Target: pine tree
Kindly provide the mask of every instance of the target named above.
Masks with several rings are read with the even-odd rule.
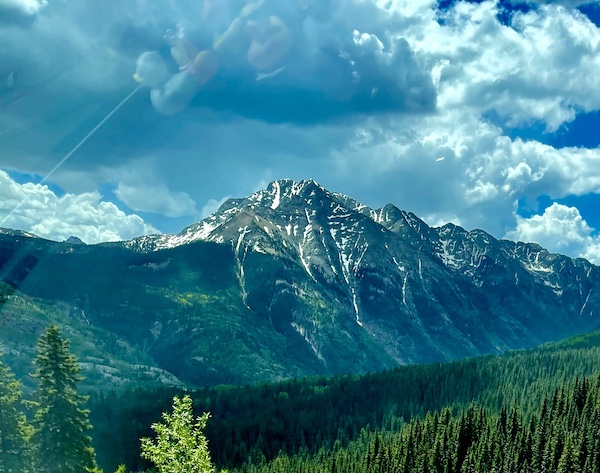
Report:
[[[31,461],[29,438],[31,432],[24,415],[18,408],[21,397],[20,383],[15,378],[12,372],[0,359],[0,473],[15,471],[31,471]]]
[[[156,465],[159,473],[206,473],[214,471],[209,452],[207,440],[203,432],[210,414],[206,413],[199,417],[194,418],[192,410],[192,399],[187,395],[182,398],[174,397],[173,402],[173,414],[163,413],[164,423],[156,423],[151,426],[157,435],[156,441],[145,437],[141,439],[142,457],[149,459]]]
[[[36,410],[33,422],[34,430],[33,441],[35,453],[36,471],[52,473],[59,472],[63,473],[93,471],[96,467],[94,450],[87,432],[91,427],[88,417],[89,411],[81,408],[87,398],[78,394],[76,384],[82,379],[79,375],[80,370],[75,358],[69,351],[69,342],[62,339],[57,326],[50,326],[40,338],[38,344],[39,354],[35,361],[36,371],[33,376],[38,379],[39,383],[34,399]]]
[[[557,473],[577,473],[579,470],[579,466],[577,461],[578,453],[573,445],[573,441],[572,437],[567,437],[564,448],[562,454],[558,463]]]

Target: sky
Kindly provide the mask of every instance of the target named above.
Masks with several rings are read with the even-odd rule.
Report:
[[[140,53],[157,50],[174,78],[178,71],[163,37],[167,29],[183,22],[187,38],[201,50],[211,49],[212,41],[238,14],[241,0],[220,1],[225,7],[211,18],[205,15],[203,0],[0,0],[0,226],[25,230],[49,239],[63,240],[74,234],[87,243],[128,239],[148,233],[173,233],[211,214],[226,198],[247,196],[276,179],[314,179],[329,190],[344,193],[375,209],[389,203],[416,214],[434,227],[451,221],[469,230],[480,228],[497,237],[537,243],[554,252],[600,262],[600,4],[567,0],[527,2],[494,1],[364,0],[320,0],[321,9],[301,9],[297,0],[280,0],[272,13],[288,26],[290,46],[265,80],[247,60],[247,42],[222,57],[214,77],[196,88],[190,103],[175,115],[164,115],[152,105],[149,88],[139,86],[132,78]],[[111,113],[101,127],[89,133]]]

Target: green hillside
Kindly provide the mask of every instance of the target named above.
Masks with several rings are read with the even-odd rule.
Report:
[[[122,387],[129,385],[156,387],[167,385],[183,386],[184,384],[173,375],[157,367],[153,359],[136,346],[130,344],[127,340],[112,333],[89,324],[84,311],[65,304],[55,304],[51,305],[25,295],[6,284],[0,282],[0,350],[4,355],[4,361],[11,368],[23,385],[26,392],[30,391],[35,384],[29,376],[33,369],[32,361],[36,354],[36,341],[48,325],[56,324],[70,340],[72,349],[79,361],[85,380],[81,386],[84,391]]]
[[[126,342],[139,356],[149,358],[154,365],[190,385],[203,386],[227,383],[242,384],[260,381],[275,381],[294,376],[342,372],[341,366],[351,366],[362,372],[396,364],[386,354],[379,352],[371,339],[363,334],[358,341],[350,339],[345,330],[356,325],[353,321],[340,322],[339,303],[332,298],[325,301],[313,287],[302,284],[302,270],[283,260],[259,253],[250,253],[246,259],[246,301],[242,296],[232,249],[228,245],[200,242],[158,252],[142,253],[125,248],[119,244],[67,247],[63,244],[28,242],[22,248],[18,242],[0,239],[0,268],[7,267],[2,275],[4,280],[48,312],[50,307],[62,307],[78,316],[83,313],[93,326]],[[310,318],[321,329],[331,329],[329,341],[341,349],[332,355],[333,362],[325,367],[308,343],[289,323],[290,300],[284,295],[275,295],[279,276],[284,273],[299,283],[298,290],[305,294],[306,305],[293,308],[295,315]],[[71,327],[72,316],[56,314],[58,326]],[[73,351],[80,359],[84,355],[74,342]],[[326,306],[327,318],[318,319]],[[0,342],[10,336],[0,334]]]
[[[563,349],[572,349],[589,348],[600,347],[600,328],[599,328],[591,332],[570,337],[561,341],[552,343],[545,344],[539,348],[543,349],[546,348],[550,350]]]

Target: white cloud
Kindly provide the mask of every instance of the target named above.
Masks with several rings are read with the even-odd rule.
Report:
[[[583,15],[558,4],[540,6],[538,10],[515,14],[511,26],[502,25],[497,18],[497,2],[470,3],[461,1],[445,13],[433,14],[433,2],[396,1],[386,2],[390,12],[408,17],[402,33],[416,53],[422,55],[430,65],[438,94],[439,115],[417,118],[403,117],[392,120],[392,125],[371,122],[358,131],[348,147],[333,153],[340,180],[356,181],[356,176],[366,183],[357,186],[384,188],[397,204],[422,216],[430,223],[440,224],[443,219],[459,221],[468,228],[482,228],[500,237],[518,225],[523,230],[524,220],[514,221],[518,201],[523,198],[535,207],[535,197],[544,194],[556,198],[600,192],[600,149],[572,148],[557,149],[534,140],[510,139],[503,130],[484,119],[487,113],[494,112],[506,119],[508,126],[525,126],[539,120],[551,131],[572,120],[578,112],[600,110],[600,30]],[[530,233],[530,237],[553,249],[561,248],[572,257],[582,255],[599,261],[597,241],[585,227],[578,228],[582,241],[577,245],[573,228],[568,232],[568,218],[577,216],[563,212],[564,224],[545,234]],[[438,156],[445,156],[443,163],[436,160]]]
[[[417,119],[411,117],[394,120],[393,125],[383,127],[375,121],[359,130],[346,148],[333,152],[337,177],[343,188],[373,188],[377,186],[391,194],[388,199],[400,206],[438,222],[440,217],[454,216],[451,220],[459,220],[468,228],[482,228],[500,237],[515,226],[513,214],[520,198],[534,203],[537,196],[544,194],[554,198],[600,192],[600,149],[572,148],[557,149],[536,141],[513,140],[504,135],[500,128],[480,120],[476,113],[450,110],[435,116]],[[439,156],[446,156],[443,162],[436,161]]]
[[[589,0],[531,0],[531,3],[544,4],[558,4],[565,5],[571,7],[576,7],[578,6],[593,3]],[[522,3],[518,0],[517,0],[512,3]]]
[[[562,127],[580,112],[600,110],[600,33],[597,27],[572,7],[579,1],[548,2],[527,13],[515,13],[512,25],[502,25],[497,18],[498,1],[485,1],[479,4],[459,1],[446,12],[438,12],[435,0],[376,0],[382,14],[364,15],[354,29],[358,32],[335,30],[329,34],[349,34],[362,49],[380,56],[389,55],[397,38],[405,38],[416,61],[431,70],[438,96],[438,112],[432,115],[385,117],[334,121],[317,126],[276,125],[258,120],[198,119],[184,122],[165,121],[162,128],[153,128],[154,136],[132,133],[133,151],[118,161],[111,150],[92,164],[72,168],[82,186],[86,173],[98,182],[118,183],[118,195],[133,208],[173,215],[191,215],[194,201],[206,203],[200,211],[204,218],[219,207],[215,195],[247,196],[254,182],[264,179],[261,189],[272,179],[288,176],[298,179],[312,177],[331,189],[351,195],[372,206],[391,202],[426,219],[429,223],[460,222],[468,229],[479,227],[501,237],[516,229],[515,213],[518,200],[526,200],[535,208],[537,196],[544,194],[556,199],[571,194],[600,193],[600,149],[577,148],[557,149],[539,142],[508,138],[506,131],[485,118],[497,114],[510,126],[525,126],[537,120],[550,131]],[[53,39],[57,25],[41,18],[36,27]],[[136,158],[155,152],[152,173],[144,171],[149,165],[136,163]],[[76,22],[71,38],[94,41]],[[15,167],[23,168],[23,157],[6,154]],[[411,68],[396,67],[399,82]],[[105,74],[94,69],[97,79],[105,82]],[[102,177],[94,166],[110,169]],[[22,31],[23,41],[30,40],[30,31]],[[69,183],[63,188],[82,190]],[[58,145],[63,135],[54,133]],[[353,18],[340,21],[347,27]],[[198,176],[207,178],[198,186]],[[152,16],[163,11],[157,6]],[[372,0],[359,1],[368,6]]]
[[[161,170],[158,165],[161,159],[153,154],[130,162],[126,165],[113,168],[104,168],[98,172],[104,179],[118,183],[114,192],[117,197],[130,208],[136,211],[153,213],[169,217],[197,216],[196,203],[188,193],[183,191],[176,191],[172,188],[175,184],[172,180],[168,180],[165,175],[165,170]],[[169,187],[166,182],[171,183]]]
[[[47,4],[47,0],[0,0],[0,9],[5,8],[12,9],[16,9],[27,15],[33,15]]]
[[[502,25],[497,18],[498,7],[495,1],[479,3],[459,2],[445,13],[434,11],[436,2],[393,0],[379,3],[392,15],[399,15],[405,23],[401,32],[414,50],[430,64],[437,89],[439,114],[425,117],[400,117],[384,124],[372,120],[359,129],[348,147],[333,152],[340,180],[353,182],[360,187],[385,187],[399,204],[426,215],[455,215],[467,225],[478,226],[501,235],[516,223],[512,217],[517,201],[522,198],[533,200],[542,193],[557,198],[570,194],[580,195],[591,192],[600,192],[600,150],[580,148],[557,149],[536,141],[513,140],[506,136],[503,130],[485,120],[485,114],[492,111],[504,116],[510,125],[524,125],[536,120],[544,121],[548,130],[552,130],[573,119],[577,111],[600,109],[600,30],[583,15],[559,5],[546,5],[525,14],[516,13],[511,27]],[[437,159],[440,155],[446,158],[441,164]]]
[[[507,233],[506,238],[527,242],[535,242],[553,252],[586,258],[596,264],[600,264],[600,238],[581,216],[577,208],[565,206],[554,202],[542,215],[535,215],[529,218],[516,216],[517,226],[515,230]]]
[[[498,6],[494,0],[481,3],[458,2],[453,8],[440,15],[443,20],[442,25],[433,14],[424,14],[402,34],[417,54],[425,56],[439,79],[438,104],[441,108],[472,108],[481,113],[493,110],[507,119],[510,125],[526,125],[535,119],[544,122],[549,130],[555,130],[564,123],[573,120],[578,110],[588,111],[600,109],[600,31],[584,14],[557,4],[544,5],[527,13],[515,13],[511,26],[502,25],[497,18]],[[397,11],[403,13],[406,9],[404,2],[398,2]]]
[[[208,217],[218,210],[223,203],[232,196],[226,196],[219,200],[214,199],[210,199],[202,208],[201,213],[201,219],[204,219]]]
[[[120,181],[115,192],[116,196],[129,207],[136,211],[156,213],[170,217],[178,217],[196,215],[196,204],[192,198],[185,192],[171,192],[165,184],[149,184],[131,185]]]
[[[141,235],[160,232],[135,214],[127,215],[112,203],[104,201],[99,193],[93,192],[78,194],[66,194],[59,197],[45,185],[29,183],[23,184],[16,183],[6,172],[0,170],[0,226],[28,231],[48,239],[62,241],[73,235],[78,237],[89,244],[130,239]]]

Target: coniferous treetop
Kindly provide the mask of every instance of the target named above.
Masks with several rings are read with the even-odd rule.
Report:
[[[80,369],[75,358],[69,351],[69,342],[61,337],[58,327],[50,326],[40,338],[38,344],[39,354],[35,361],[36,369],[34,376],[39,382],[33,403],[36,408],[33,424],[35,429],[33,438],[36,451],[37,471],[44,472],[74,472],[91,471],[96,468],[95,455],[87,432],[92,428],[88,418],[89,411],[83,408],[83,404],[88,398],[77,393],[77,383],[82,379],[79,375]]]

